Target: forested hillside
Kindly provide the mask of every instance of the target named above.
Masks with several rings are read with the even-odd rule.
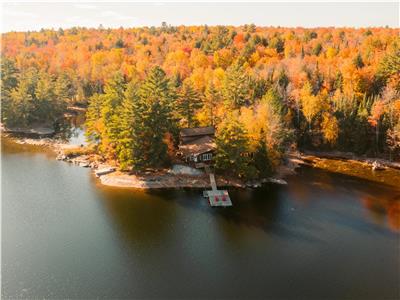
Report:
[[[263,176],[276,166],[290,146],[305,149],[350,151],[371,156],[382,156],[395,159],[399,157],[400,143],[400,43],[399,29],[381,28],[358,29],[344,28],[270,28],[247,25],[239,27],[223,26],[183,26],[175,27],[164,25],[158,28],[104,29],[73,28],[35,32],[11,32],[2,35],[2,122],[9,126],[27,126],[39,122],[56,125],[68,104],[88,105],[87,120],[87,132],[89,140],[96,142],[98,151],[107,158],[117,160],[122,168],[160,166],[168,162],[177,143],[178,129],[184,127],[215,125],[217,129],[217,145],[216,166],[246,177]]]

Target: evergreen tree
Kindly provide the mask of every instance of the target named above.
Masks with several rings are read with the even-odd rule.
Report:
[[[37,120],[49,120],[54,121],[60,116],[60,112],[55,102],[53,81],[52,77],[46,72],[42,71],[39,76],[35,90],[35,99],[34,103],[35,107],[35,111],[34,115]]]
[[[21,73],[19,82],[17,87],[10,92],[10,98],[12,102],[11,106],[7,112],[7,117],[6,124],[9,126],[29,126],[33,122],[37,120],[36,112],[35,97],[35,92],[37,81],[37,69],[32,68],[22,73]]]
[[[159,167],[164,165],[168,162],[167,147],[164,138],[167,132],[173,132],[176,127],[172,114],[172,109],[174,105],[175,96],[171,90],[169,82],[164,71],[159,67],[155,67],[150,72],[145,81],[138,90],[138,98],[133,107],[133,113],[135,121],[134,130],[133,153],[135,166],[140,167],[144,167],[148,166],[155,167]]]
[[[265,134],[263,130],[262,129],[260,134],[261,138],[254,153],[254,157],[253,157],[255,168],[257,169],[258,173],[261,178],[265,178],[271,175],[272,173],[272,168],[269,156],[268,155],[268,151],[266,143]]]
[[[360,53],[359,52],[355,58],[354,58],[353,62],[354,66],[358,69],[360,69],[364,67],[364,63],[362,57]]]
[[[194,119],[195,114],[197,110],[201,108],[202,104],[199,94],[195,90],[190,82],[191,81],[185,81],[179,95],[178,102],[178,107],[180,114],[183,118],[183,125],[190,128],[197,125]]]
[[[249,84],[249,80],[247,76],[243,67],[237,63],[229,67],[227,71],[222,91],[225,104],[229,107],[236,109],[249,103],[250,97]]]
[[[132,167],[135,163],[134,150],[134,125],[135,127],[134,108],[135,102],[138,101],[138,96],[137,92],[140,85],[133,79],[127,86],[122,104],[121,105],[121,109],[119,121],[119,137],[118,142],[116,147],[117,157],[120,164],[121,169],[128,169]]]
[[[72,99],[75,93],[74,92],[73,87],[71,83],[71,80],[66,73],[63,73],[58,76],[54,86],[54,92],[57,99],[60,103],[66,103],[71,99]]]
[[[88,108],[86,112],[86,119],[85,124],[86,130],[85,134],[89,143],[93,143],[98,144],[101,142],[101,138],[103,134],[104,129],[104,125],[103,121],[101,117],[101,112],[103,101],[103,95],[99,94],[95,94],[89,98],[89,103]]]
[[[210,126],[214,126],[216,123],[216,109],[217,105],[220,101],[221,96],[219,92],[215,87],[212,81],[207,85],[203,99],[203,110],[205,113],[206,119],[206,123]]]
[[[217,131],[216,138],[216,143],[215,166],[218,170],[228,171],[240,177],[253,177],[251,173],[252,169],[250,165],[250,158],[246,155],[249,145],[245,130],[243,126],[234,115],[230,115],[221,123]]]
[[[263,95],[262,101],[269,103],[272,107],[275,113],[282,115],[284,114],[284,105],[283,100],[276,88],[270,88],[264,96]]]
[[[1,121],[7,124],[13,117],[13,105],[11,97],[11,91],[17,87],[18,83],[18,71],[15,65],[14,61],[3,57],[1,61]]]
[[[121,105],[124,98],[125,91],[126,85],[124,78],[122,74],[118,72],[112,78],[105,86],[105,93],[103,96],[103,101],[101,111],[101,117],[105,125],[105,131],[102,138],[102,150],[108,157],[116,159],[116,148],[119,141],[119,134],[120,130],[119,126],[121,115]]]

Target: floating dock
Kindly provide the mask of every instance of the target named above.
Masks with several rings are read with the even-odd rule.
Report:
[[[211,186],[212,190],[209,190],[203,191],[203,196],[208,199],[210,205],[213,206],[224,206],[224,207],[228,206],[232,206],[232,203],[227,190],[218,190],[217,187],[214,174],[213,173],[209,173]]]

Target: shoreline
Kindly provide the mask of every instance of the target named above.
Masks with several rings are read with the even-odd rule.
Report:
[[[134,174],[117,170],[97,177],[102,185],[114,187],[142,189],[185,188],[211,188],[210,184],[209,175],[204,172],[196,175],[181,173],[175,173],[170,169],[155,170],[145,171],[138,174]],[[12,142],[22,145],[40,146],[51,150],[57,155],[55,159],[76,165],[80,167],[84,167],[92,169],[93,176],[97,170],[116,167],[105,162],[101,162],[95,154],[76,155],[71,157],[66,155],[66,151],[71,150],[86,149],[77,145],[70,145],[65,142],[52,138],[45,138],[39,139],[15,137],[3,134],[3,136],[7,136]],[[283,179],[286,175],[295,174],[294,169],[299,165],[293,164],[290,166],[280,166],[275,177],[249,182],[245,182],[237,178],[233,178],[225,175],[217,174],[216,180],[218,187],[253,188],[260,187],[263,183],[288,184]]]
[[[285,177],[296,174],[296,169],[303,165],[349,175],[354,175],[365,179],[367,174],[357,174],[347,167],[353,164],[365,171],[372,168],[374,161],[376,161],[387,169],[396,171],[400,170],[400,162],[392,162],[382,159],[357,156],[352,153],[347,153],[335,151],[329,152],[305,151],[302,152],[290,152],[285,160],[285,163],[279,166],[274,176],[269,178],[245,182],[242,180],[224,175],[218,174],[216,176],[217,185],[221,187],[250,188],[256,188],[261,186],[265,183],[286,184]],[[170,169],[162,169],[158,170],[149,170],[139,173],[116,171],[99,176],[99,180],[102,185],[114,187],[142,189],[183,188],[210,188],[210,183],[208,174],[201,172],[201,174],[183,173],[175,173]],[[98,156],[94,154],[88,154],[67,156],[66,152],[73,150],[86,149],[78,145],[71,145],[64,141],[51,138],[44,138],[40,139],[16,137],[2,134],[8,137],[16,144],[45,147],[51,150],[57,155],[56,159],[64,161],[82,167],[91,168],[93,174],[100,169],[104,169],[116,167],[106,162],[102,162]]]
[[[306,161],[314,158],[318,158],[323,159],[321,158],[350,161],[349,162],[353,161],[365,164],[366,165],[372,166],[375,161],[381,165],[387,168],[400,169],[400,162],[392,161],[380,158],[374,158],[363,156],[358,156],[353,153],[349,152],[331,151],[332,152],[314,151],[310,151],[306,150],[299,154],[301,158]]]

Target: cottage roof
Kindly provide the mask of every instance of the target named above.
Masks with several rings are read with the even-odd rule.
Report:
[[[183,144],[179,145],[179,149],[185,156],[190,155],[197,155],[214,150],[216,147],[216,145],[213,138],[209,136],[204,136],[202,137],[194,140],[188,143]]]
[[[180,133],[181,137],[187,137],[205,135],[213,135],[215,134],[215,130],[214,127],[210,126],[209,127],[205,127],[187,128],[181,129]]]

